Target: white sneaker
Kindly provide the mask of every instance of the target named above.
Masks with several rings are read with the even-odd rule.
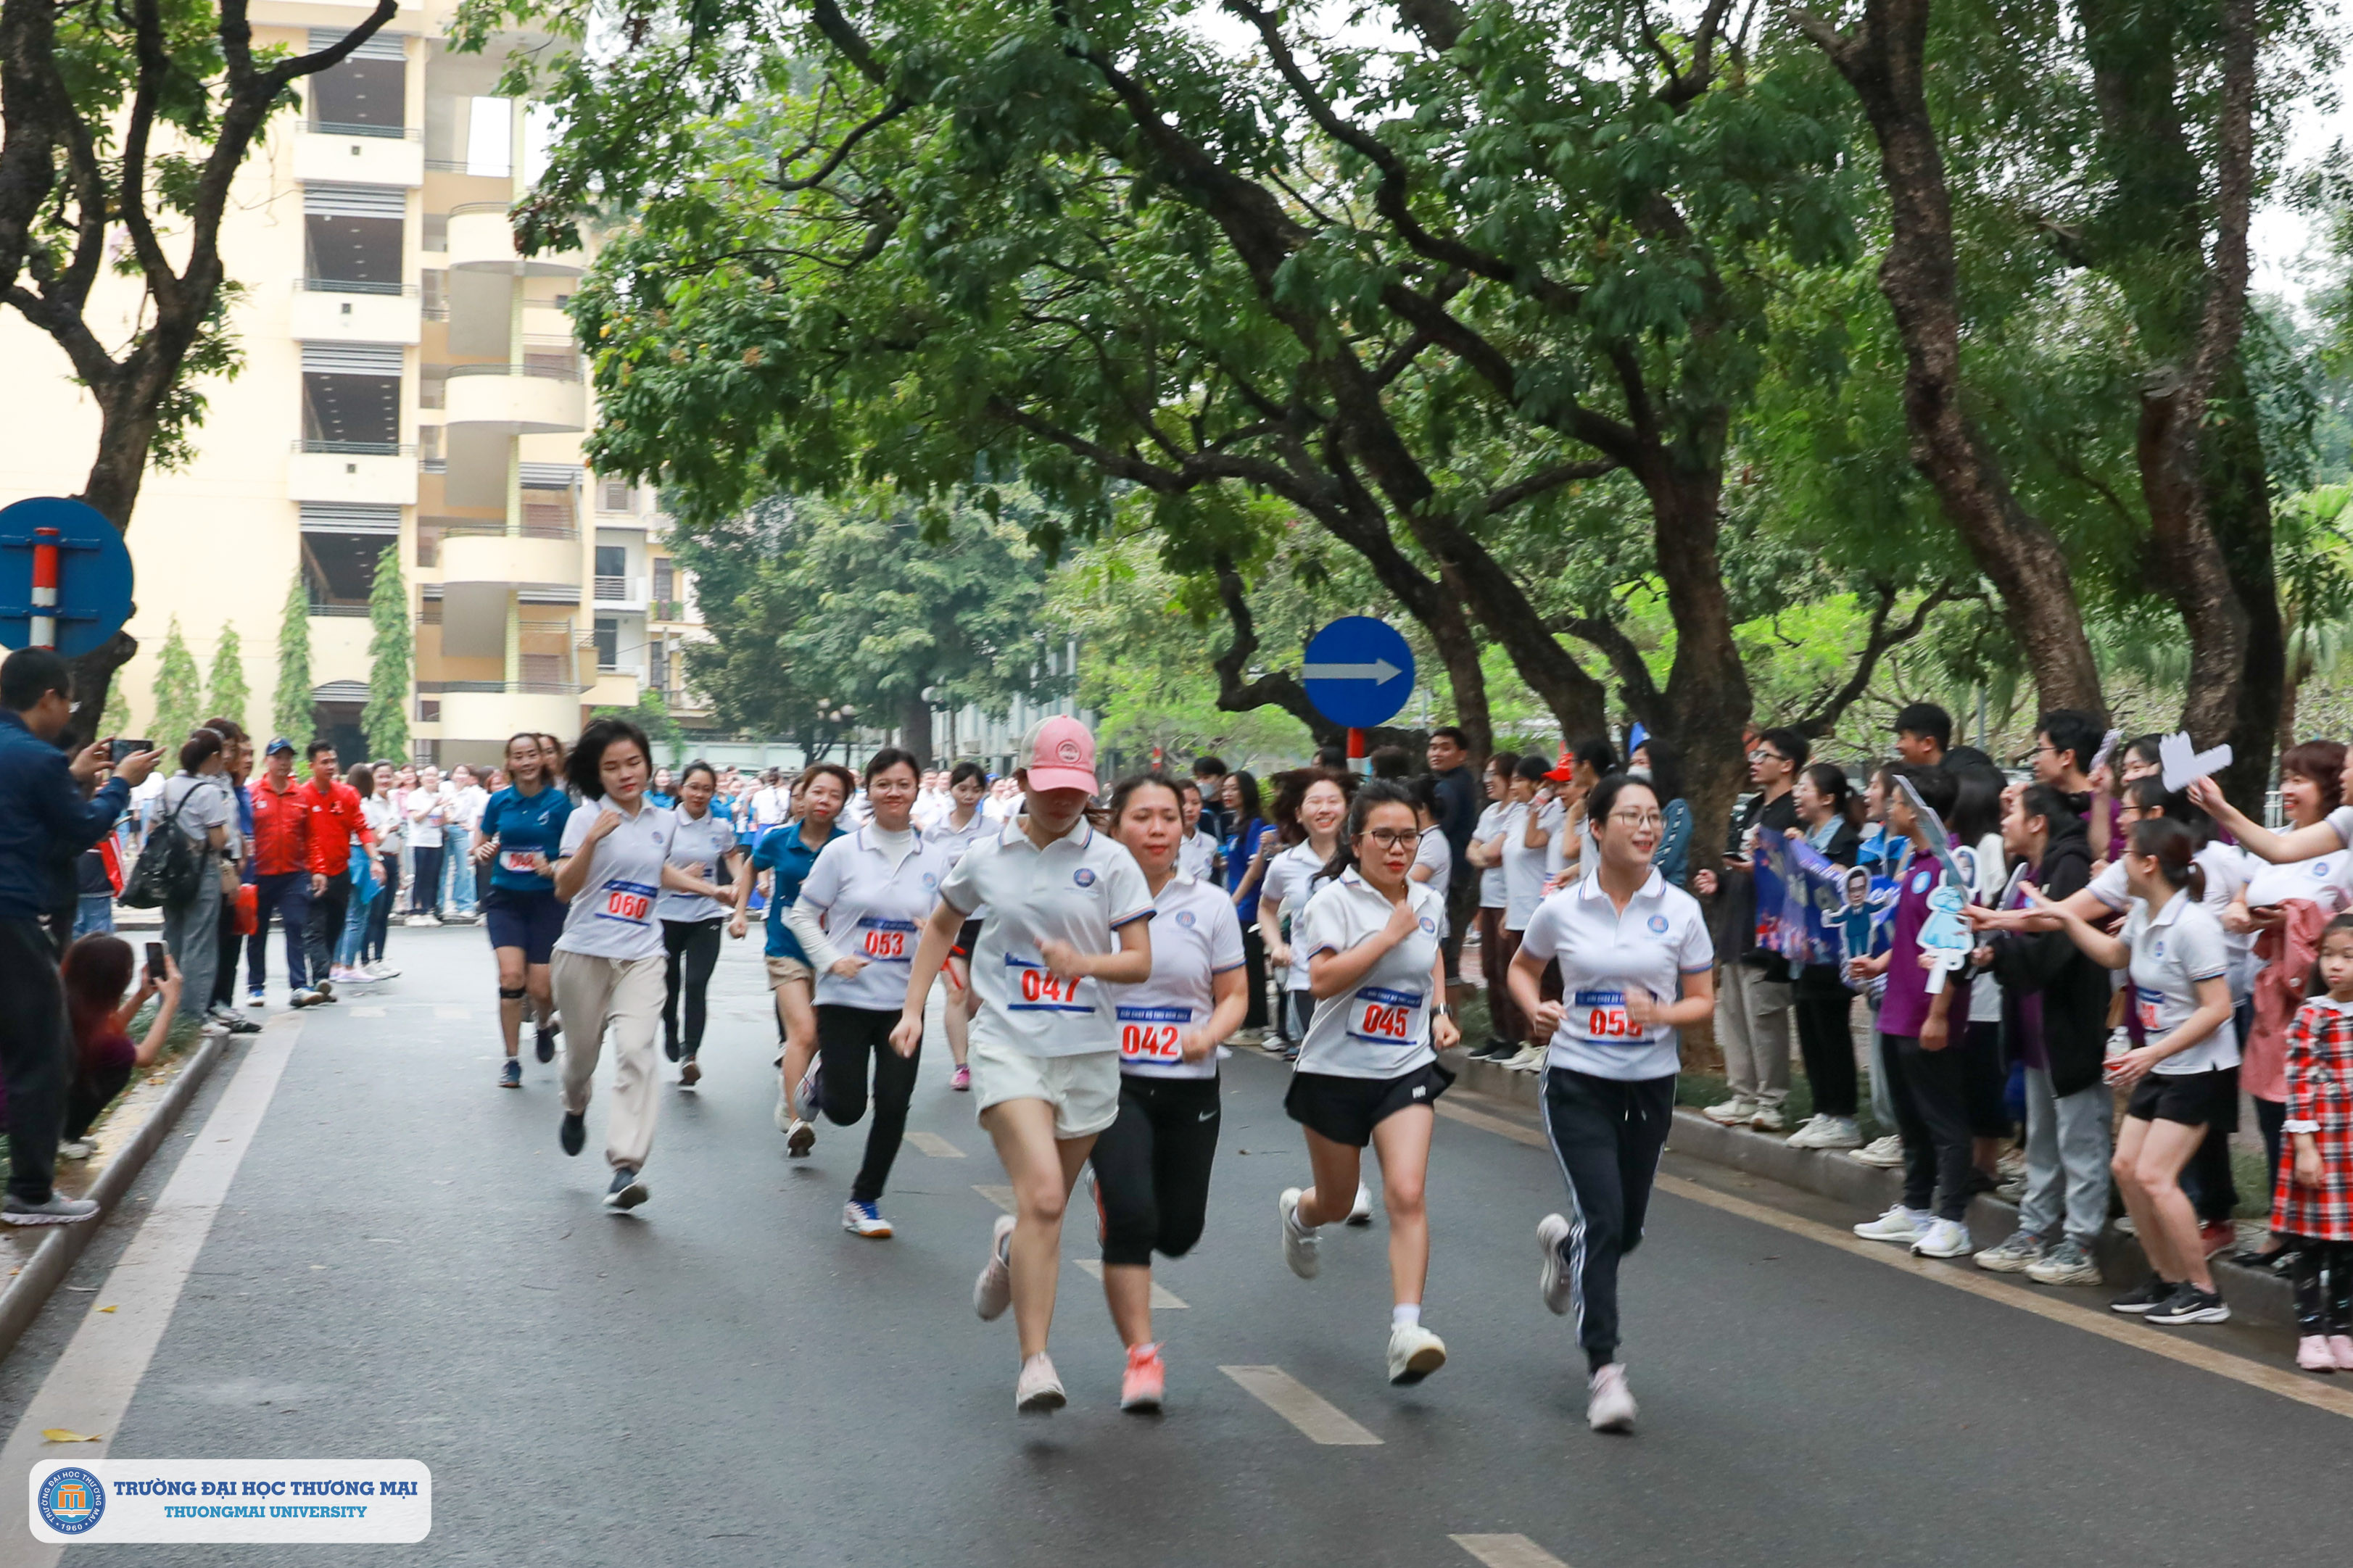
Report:
[[[1914,1211],[1899,1204],[1892,1206],[1874,1221],[1855,1225],[1852,1228],[1854,1234],[1863,1239],[1908,1244],[1917,1241],[1936,1218],[1929,1211]]]
[[[893,1233],[890,1223],[881,1215],[875,1204],[852,1199],[845,1204],[841,1221],[844,1230],[860,1237],[873,1238],[890,1238]]]
[[[373,981],[380,982],[398,977],[402,972],[396,967],[390,965],[387,961],[379,960],[375,963],[361,967],[363,978]]]
[[[1760,1103],[1750,1118],[1749,1125],[1760,1131],[1774,1132],[1783,1131],[1787,1123],[1784,1114],[1778,1107]]]
[[[1504,1064],[1508,1070],[1532,1073],[1541,1070],[1548,1055],[1548,1043],[1531,1043]]]
[[[1011,1302],[1012,1286],[1009,1269],[1009,1240],[1016,1225],[1013,1215],[1002,1215],[995,1220],[988,1260],[976,1280],[974,1291],[975,1309],[981,1321],[994,1321],[1004,1313]],[[1054,1384],[1059,1395],[1060,1386]],[[1047,1373],[1051,1374],[1050,1363]]]
[[[1943,1258],[1966,1257],[1975,1249],[1965,1224],[1937,1217],[1914,1242],[1911,1248],[1914,1255]]]
[[[1360,1226],[1369,1225],[1373,1215],[1372,1195],[1367,1185],[1360,1182],[1356,1191],[1353,1205],[1345,1222],[1349,1225]]]
[[[1759,1109],[1758,1102],[1743,1097],[1736,1096],[1723,1102],[1704,1109],[1701,1113],[1709,1120],[1722,1125],[1731,1126],[1746,1124],[1751,1121]]]
[[[1904,1160],[1901,1136],[1891,1134],[1880,1138],[1862,1147],[1850,1151],[1850,1157],[1860,1163],[1881,1168],[1900,1168]]]
[[[1444,1365],[1447,1355],[1442,1340],[1420,1324],[1393,1323],[1388,1352],[1388,1380],[1392,1384],[1408,1385],[1417,1384]]]
[[[229,1036],[232,1032],[230,1026],[216,1019],[207,1018],[199,1027],[199,1036],[206,1037],[224,1037]]]
[[[61,1142],[58,1147],[58,1157],[62,1160],[78,1161],[88,1159],[94,1152],[94,1142],[87,1138]]]
[[[1593,1432],[1631,1432],[1639,1408],[1629,1389],[1622,1364],[1611,1362],[1596,1371],[1589,1379],[1588,1426]]]
[[[1316,1278],[1320,1267],[1317,1236],[1314,1229],[1302,1226],[1296,1215],[1302,1194],[1301,1188],[1287,1188],[1279,1195],[1278,1205],[1284,1260],[1293,1272],[1303,1280]]]
[[[1858,1128],[1853,1119],[1818,1113],[1787,1141],[1789,1147],[1831,1151],[1856,1149],[1863,1144]]]
[[[796,1120],[788,1091],[780,1081],[774,1114],[774,1122],[779,1132],[789,1133]]]
[[[1025,1415],[1048,1415],[1067,1404],[1065,1393],[1049,1356],[1041,1351],[1023,1363],[1017,1386],[1017,1412]]]
[[[1556,1213],[1544,1216],[1535,1231],[1541,1254],[1540,1291],[1546,1308],[1556,1315],[1566,1315],[1571,1307],[1575,1281],[1564,1249],[1571,1236],[1571,1226],[1564,1217]]]

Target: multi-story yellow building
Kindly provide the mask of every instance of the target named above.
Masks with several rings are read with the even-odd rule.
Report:
[[[245,363],[237,377],[203,384],[210,407],[187,469],[147,476],[128,538],[137,573],[136,658],[122,676],[136,728],[149,720],[156,658],[174,617],[204,670],[233,623],[254,698],[248,727],[267,732],[281,616],[294,572],[307,583],[317,724],[354,758],[369,679],[367,597],[379,554],[396,549],[411,599],[416,653],[408,712],[419,758],[484,763],[519,729],[575,735],[588,709],[660,691],[691,715],[678,648],[697,635],[691,587],[672,567],[653,494],[586,472],[581,441],[594,411],[566,310],[586,256],[517,257],[506,214],[527,188],[535,123],[525,104],[495,97],[501,54],[456,55],[442,41],[455,0],[410,5],[343,65],[304,81],[302,111],[278,118],[241,173],[220,243],[229,275],[245,288],[230,316]],[[48,339],[1,310],[0,500],[78,490],[93,448],[98,417]],[[326,0],[255,0],[255,41],[307,49],[343,36],[366,8]]]

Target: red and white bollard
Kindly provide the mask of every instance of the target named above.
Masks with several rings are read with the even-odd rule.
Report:
[[[54,649],[57,639],[56,610],[58,603],[61,531],[53,527],[37,527],[33,531],[33,560],[29,646]]]
[[[1347,731],[1346,742],[1346,752],[1350,772],[1360,774],[1367,772],[1365,731],[1359,728],[1351,728]]]

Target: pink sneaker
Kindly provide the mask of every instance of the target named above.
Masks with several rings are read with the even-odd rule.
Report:
[[[1121,1408],[1124,1411],[1138,1413],[1156,1413],[1161,1409],[1165,1390],[1165,1366],[1156,1342],[1132,1347],[1128,1352],[1121,1397]]]
[[[951,1079],[951,1089],[957,1091],[968,1091],[970,1087],[971,1074],[968,1066],[959,1065],[954,1069]]]
[[[2333,1373],[2338,1369],[2337,1359],[2327,1339],[2319,1335],[2306,1335],[2299,1339],[2295,1363],[2301,1370],[2322,1373]]]
[[[2343,1371],[2353,1372],[2353,1335],[2337,1334],[2330,1336],[2328,1342],[2334,1356],[2337,1369]]]

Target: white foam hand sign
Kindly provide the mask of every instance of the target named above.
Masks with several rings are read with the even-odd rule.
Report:
[[[2158,743],[2164,786],[2168,793],[2179,792],[2197,780],[2211,776],[2230,765],[2234,755],[2228,742],[2202,752],[2193,752],[2192,743],[2187,732],[2177,732],[2164,737]]]

